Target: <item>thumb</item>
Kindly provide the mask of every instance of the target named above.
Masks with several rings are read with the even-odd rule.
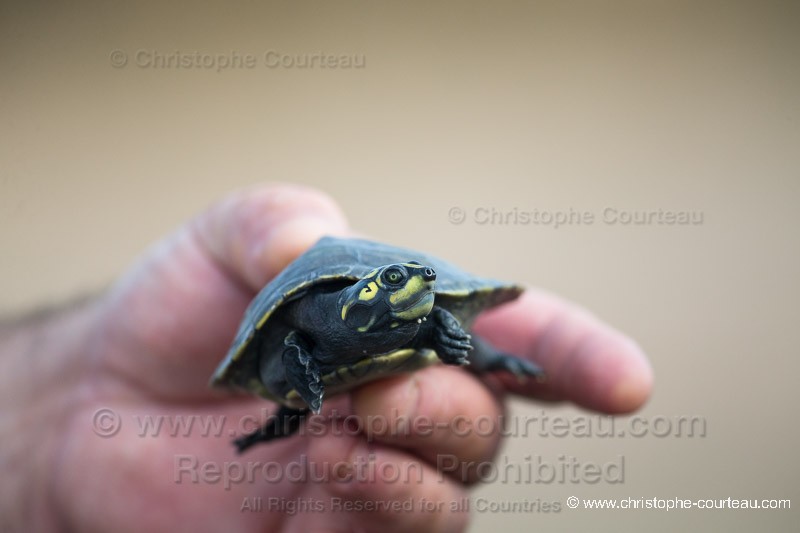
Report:
[[[152,248],[104,299],[101,328],[102,334],[101,359],[107,371],[159,398],[183,399],[208,396],[207,382],[213,370],[225,354],[246,306],[260,288],[324,234],[343,234],[347,227],[343,214],[332,199],[315,189],[293,185],[273,184],[259,186],[236,192],[213,205],[171,236]]]
[[[194,228],[200,244],[208,253],[233,279],[252,289],[258,290],[290,262],[318,240],[322,235],[343,233],[347,227],[344,216],[338,207],[329,197],[314,189],[295,185],[280,184],[252,188],[235,193],[213,206],[194,221]]]

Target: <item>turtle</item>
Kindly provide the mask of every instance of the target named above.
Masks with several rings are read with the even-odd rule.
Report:
[[[310,412],[320,413],[323,399],[349,390],[368,381],[417,370],[438,363],[465,367],[476,375],[502,370],[521,378],[545,379],[542,369],[534,363],[500,351],[481,338],[468,332],[478,313],[516,299],[524,289],[520,285],[472,275],[454,265],[429,254],[363,239],[325,236],[292,262],[259,292],[247,308],[229,350],[211,378],[211,386],[241,389],[280,404],[278,411],[262,428],[233,441],[240,453],[257,443],[294,435]]]

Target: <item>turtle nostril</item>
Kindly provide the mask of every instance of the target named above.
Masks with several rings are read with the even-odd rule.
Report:
[[[435,280],[436,278],[436,274],[435,270],[429,267],[424,269],[424,276],[425,280],[430,281]]]

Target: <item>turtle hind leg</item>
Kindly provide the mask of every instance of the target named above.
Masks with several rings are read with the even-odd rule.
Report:
[[[273,418],[261,428],[234,441],[238,454],[242,453],[253,445],[291,436],[298,430],[308,412],[306,409],[293,409],[282,405]]]
[[[521,381],[531,377],[539,381],[544,381],[545,373],[539,366],[525,359],[499,351],[481,338],[473,335],[471,341],[473,349],[469,356],[470,363],[469,370],[476,374],[481,374],[498,371],[507,371],[514,375]]]

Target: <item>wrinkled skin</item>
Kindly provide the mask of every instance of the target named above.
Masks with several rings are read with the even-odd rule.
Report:
[[[113,288],[80,305],[8,324],[0,329],[0,396],[0,438],[5,444],[0,463],[3,491],[0,525],[12,530],[141,531],[409,531],[461,531],[469,519],[464,513],[322,512],[297,513],[239,512],[245,497],[329,500],[340,496],[344,501],[426,499],[447,504],[464,496],[474,477],[441,476],[436,470],[436,457],[445,453],[464,461],[490,461],[498,448],[500,436],[458,435],[437,428],[430,434],[373,434],[370,440],[351,431],[341,435],[298,436],[255,449],[240,461],[273,461],[284,465],[305,456],[309,463],[350,464],[369,456],[374,465],[415,466],[423,475],[407,483],[389,483],[382,479],[299,483],[269,483],[260,478],[225,489],[219,482],[175,482],[175,456],[190,456],[219,465],[236,460],[228,433],[242,416],[275,407],[261,400],[208,389],[208,379],[228,346],[242,313],[255,292],[323,233],[348,234],[346,223],[336,204],[319,192],[296,186],[269,185],[235,193],[210,208],[150,250]],[[506,392],[550,401],[567,400],[600,412],[621,413],[636,409],[648,398],[652,380],[650,368],[638,346],[585,311],[554,296],[530,289],[518,301],[481,316],[474,330],[501,349],[536,361],[548,373],[548,383],[521,383],[500,376],[483,383],[463,370],[441,366],[363,386],[349,395],[327,401],[323,411],[385,417],[390,424],[399,417],[429,417],[434,425],[457,416],[500,416]],[[139,437],[133,417],[148,415],[227,415],[229,422],[221,437]],[[92,418],[100,407],[113,410],[122,420],[121,431],[107,439],[93,432]],[[330,416],[323,421],[329,429],[343,422]]]

